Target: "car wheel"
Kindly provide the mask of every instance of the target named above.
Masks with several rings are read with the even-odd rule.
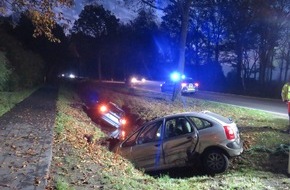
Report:
[[[203,165],[206,170],[206,172],[211,173],[209,174],[221,173],[227,170],[228,166],[229,166],[229,162],[228,158],[222,151],[218,150],[210,150],[206,152],[203,157]]]

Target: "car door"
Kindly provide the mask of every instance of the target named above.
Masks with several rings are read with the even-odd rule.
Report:
[[[134,164],[139,168],[143,168],[148,171],[149,170],[154,170],[159,168],[162,167],[163,163],[164,163],[163,158],[162,141],[163,131],[162,133],[163,120],[159,120],[159,121],[151,123],[148,125],[142,130],[137,138],[136,145],[132,146],[131,153],[131,158]]]
[[[165,129],[164,141],[163,142],[163,147],[165,163],[168,167],[185,165],[189,158],[193,153],[195,150],[197,143],[198,139],[197,137],[197,133],[195,129],[189,121],[184,117],[174,117],[166,120],[164,125]]]

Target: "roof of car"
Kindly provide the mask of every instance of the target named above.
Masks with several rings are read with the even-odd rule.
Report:
[[[162,117],[157,118],[149,122],[159,121],[158,120],[166,118],[165,119],[172,117],[185,116],[192,116],[199,117],[210,120],[221,121],[227,123],[232,123],[233,121],[229,118],[227,118],[223,116],[216,113],[205,110],[206,111],[196,112],[183,112],[174,114],[166,115]]]

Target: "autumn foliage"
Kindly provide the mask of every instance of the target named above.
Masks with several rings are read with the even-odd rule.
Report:
[[[43,0],[39,1],[31,0],[14,0],[10,1],[8,0],[4,0],[4,2],[0,3],[0,14],[5,15],[17,13],[24,13],[28,15],[32,22],[35,28],[33,36],[35,37],[43,35],[51,41],[56,42],[60,42],[60,40],[55,37],[52,33],[52,29],[56,27],[56,22],[60,20],[65,20],[61,11],[54,11],[57,10],[62,10],[59,8],[66,7],[70,7],[74,4],[74,0]]]

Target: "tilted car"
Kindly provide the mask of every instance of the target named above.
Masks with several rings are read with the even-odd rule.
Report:
[[[175,82],[171,80],[168,80],[161,84],[160,87],[161,88],[161,92],[173,92],[175,84],[180,85],[182,95],[183,94],[191,93],[195,93],[197,92],[199,87],[199,83],[195,82],[192,78],[185,78],[178,82]]]
[[[228,168],[229,162],[229,158],[240,155],[243,150],[243,144],[240,138],[239,131],[236,124],[232,120],[215,113],[207,111],[201,112],[189,112],[165,116],[152,121],[145,124],[129,136],[114,148],[114,151],[124,157],[132,161],[137,168],[142,168],[146,171],[150,171],[195,165],[201,162],[203,166],[208,173],[222,173]]]
[[[113,102],[97,102],[92,106],[88,108],[88,109],[90,113],[90,117],[94,120],[98,120],[96,121],[102,122],[112,127],[114,127],[117,129],[113,132],[112,132],[110,136],[114,138],[118,138],[123,139],[121,138],[122,134],[122,127],[124,127],[125,126],[127,121],[126,119],[125,112]]]

